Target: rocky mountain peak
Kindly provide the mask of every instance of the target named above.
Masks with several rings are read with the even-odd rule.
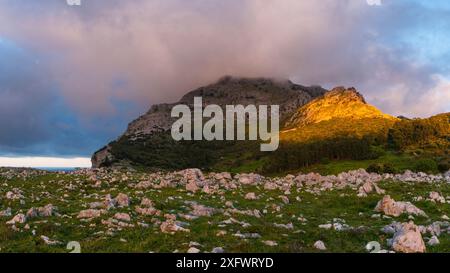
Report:
[[[194,97],[202,97],[204,105],[216,104],[220,106],[241,104],[239,105],[280,105],[280,114],[282,119],[285,119],[303,105],[320,95],[324,94],[328,91],[318,86],[308,87],[295,84],[286,79],[256,78],[244,78],[225,76],[215,83],[205,86],[199,88],[189,92],[182,97],[179,102],[171,104],[163,104],[153,105],[148,112],[130,123],[124,135],[133,136],[149,135],[155,132],[168,131],[174,120],[170,116],[171,108],[178,104],[184,104],[192,106],[194,101]]]
[[[342,87],[337,87],[335,88],[334,88],[329,92],[325,94],[325,97],[329,100],[333,100],[340,101],[341,103],[346,101],[351,102],[360,102],[366,104],[367,104],[362,94],[361,94],[353,87],[348,88]]]
[[[181,98],[180,103],[188,104],[192,104],[194,97],[201,96],[205,104],[217,104],[222,106],[228,104],[240,104],[244,105],[253,104],[257,105],[264,104],[282,104],[292,99],[296,99],[300,97],[303,99],[311,99],[324,94],[327,91],[319,86],[308,87],[296,84],[287,79],[265,78],[250,78],[226,76],[221,78],[216,82],[212,84],[198,88],[188,93]]]
[[[336,118],[348,118],[352,119],[375,118],[381,118],[394,120],[395,118],[382,112],[374,106],[367,104],[363,96],[354,88],[336,87],[322,96],[315,99],[299,109],[289,120],[285,126],[289,128],[297,127],[329,120]]]

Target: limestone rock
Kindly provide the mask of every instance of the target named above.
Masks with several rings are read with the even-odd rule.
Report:
[[[25,215],[23,214],[17,214],[17,215],[13,217],[10,221],[6,222],[6,224],[11,225],[15,225],[16,223],[23,224],[25,223],[27,219]]]
[[[397,252],[408,253],[424,253],[426,250],[425,244],[420,233],[419,228],[411,222],[409,223],[404,223],[399,231],[395,233],[393,238],[392,245],[393,249]]]
[[[125,194],[121,193],[119,193],[115,199],[116,202],[119,207],[128,207],[130,205],[130,201],[129,197]]]
[[[327,249],[324,243],[325,242],[318,240],[320,241],[316,241],[314,244],[314,247],[319,250],[322,250],[323,251]]]
[[[245,197],[246,200],[256,200],[257,198],[255,193],[254,192],[250,192],[246,194]]]
[[[188,229],[186,229],[178,225],[174,220],[170,219],[168,219],[160,225],[160,228],[163,233],[166,233],[173,234],[176,232],[190,232],[190,230]]]
[[[397,217],[401,215],[402,213],[406,213],[410,215],[416,215],[420,216],[427,217],[427,216],[424,211],[421,210],[409,202],[397,202],[394,200],[388,195],[385,195],[382,200],[380,200],[375,208],[375,211],[382,212],[386,215],[391,216]]]
[[[79,212],[77,218],[82,219],[82,218],[84,219],[97,218],[101,216],[101,215],[105,213],[105,211],[104,210],[88,209],[87,210],[83,210]]]
[[[125,213],[116,213],[114,216],[114,218],[121,221],[130,222],[131,220],[131,218],[129,214]]]

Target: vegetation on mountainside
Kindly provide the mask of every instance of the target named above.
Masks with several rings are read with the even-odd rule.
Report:
[[[391,148],[401,150],[411,146],[424,146],[428,145],[429,148],[433,148],[433,146],[441,150],[449,150],[450,132],[450,113],[442,114],[425,119],[402,120],[394,124],[394,126],[389,129],[388,138],[388,143]]]
[[[355,89],[336,88],[299,108],[287,121],[281,132],[279,149],[274,152],[266,153],[260,152],[260,143],[255,141],[173,141],[169,131],[140,136],[125,135],[117,141],[110,144],[113,162],[106,161],[104,165],[129,163],[131,165],[155,169],[174,170],[194,167],[212,171],[258,172],[271,175],[293,171],[304,171],[310,169],[324,169],[316,166],[335,165],[337,170],[345,171],[339,167],[340,162],[362,162],[355,164],[348,164],[349,167],[363,167],[376,172],[387,172],[394,173],[408,169],[432,173],[447,171],[450,164],[450,114],[442,114],[426,119],[399,119],[383,113],[376,108],[366,103],[363,97]],[[202,88],[187,95],[192,96],[198,93],[209,98]],[[223,94],[217,91],[209,91],[214,95]],[[190,102],[191,98],[183,98]],[[243,82],[237,85],[243,87]]]
[[[357,168],[366,168],[373,164],[388,164],[389,168],[381,168],[386,172],[400,172],[408,169],[433,173],[448,170],[450,159],[449,150],[450,144],[445,125],[447,115],[441,115],[430,119],[420,120],[404,120],[396,122],[388,119],[334,119],[313,124],[294,130],[283,131],[280,136],[281,140],[279,149],[271,153],[263,153],[259,151],[259,143],[250,141],[183,141],[177,142],[172,139],[169,133],[161,133],[137,140],[131,140],[125,136],[111,144],[115,159],[119,162],[129,161],[135,166],[156,169],[173,170],[194,167],[198,167],[207,170],[229,170],[233,172],[261,172],[269,175],[291,171],[310,171],[315,170],[321,173],[339,172]]]

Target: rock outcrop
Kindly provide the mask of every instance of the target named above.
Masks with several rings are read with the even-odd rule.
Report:
[[[427,216],[424,211],[423,211],[415,206],[409,202],[397,202],[390,197],[389,195],[385,195],[383,199],[379,201],[374,211],[383,212],[385,215],[397,217],[404,213],[411,215],[413,215],[427,217]]]
[[[409,253],[423,253],[426,251],[426,247],[419,229],[414,223],[410,222],[411,223],[406,223],[402,225],[401,229],[395,233],[393,239],[392,243],[392,247],[396,252]]]

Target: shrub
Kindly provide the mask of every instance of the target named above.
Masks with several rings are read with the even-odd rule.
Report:
[[[431,159],[419,159],[415,164],[413,170],[417,172],[434,173],[438,171],[438,167],[436,161],[435,161]]]
[[[450,170],[450,163],[448,162],[442,162],[438,164],[438,168],[439,172],[445,173],[446,172],[449,170]]]
[[[382,148],[384,147],[378,146],[371,146],[370,151],[371,155],[371,159],[376,159],[380,157],[385,155],[386,153],[386,151]]]
[[[327,157],[325,157],[321,159],[320,162],[322,164],[327,164],[331,163],[331,160]]]
[[[378,163],[374,163],[374,164],[369,165],[367,169],[366,170],[367,172],[372,173],[382,174],[383,173],[383,169],[384,169],[382,164]]]
[[[383,165],[383,172],[385,173],[394,174],[399,172],[398,169],[391,164],[389,163],[387,163]]]
[[[398,171],[392,164],[388,163],[383,164],[381,163],[376,163],[369,165],[366,171],[370,173],[375,173],[380,174],[389,173],[391,174],[398,173]]]

